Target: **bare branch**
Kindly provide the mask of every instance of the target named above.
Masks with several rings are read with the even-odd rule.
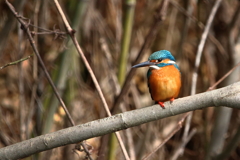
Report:
[[[5,1],[8,6],[16,18],[21,24],[21,28],[25,31],[29,39],[29,41],[32,47],[35,54],[38,58],[38,60],[49,82],[52,87],[55,94],[62,106],[67,115],[68,118],[71,124],[74,125],[74,122],[69,112],[68,111],[66,106],[57,90],[57,89],[52,80],[48,72],[40,55],[38,51],[34,40],[28,27],[30,23],[26,23],[23,19],[25,19],[25,18],[19,15],[16,11],[14,7],[6,0],[7,1]]]
[[[208,36],[210,29],[211,26],[214,18],[222,0],[217,0],[214,5],[212,9],[208,18],[207,23],[202,34],[201,39],[198,45],[197,56],[196,54],[195,65],[194,71],[192,77],[191,94],[192,95],[196,94],[197,83],[198,71],[198,70],[200,63],[202,55],[202,52]],[[183,142],[186,142],[188,137],[189,132],[192,118],[192,111],[187,118],[186,123],[186,125],[184,129],[184,133],[182,139],[182,144],[186,144]],[[179,147],[180,150],[183,151],[183,147]],[[177,159],[177,155],[176,154],[174,158]],[[181,154],[179,153],[181,152],[177,151],[178,154]]]
[[[213,21],[213,19],[220,4],[222,0],[217,0],[214,5],[212,9],[211,13],[209,17],[203,33],[201,39],[201,40],[198,46],[197,54],[195,64],[195,70],[192,77],[192,81],[191,94],[192,95],[196,93],[196,87],[198,74],[197,73],[199,67],[202,54],[202,53],[206,40],[207,37],[212,23]]]
[[[4,69],[6,67],[13,65],[17,65],[17,64],[29,59],[33,56],[33,55],[33,54],[26,57],[13,62],[11,62],[1,67],[0,68],[0,69]]]
[[[232,108],[236,108],[240,109],[240,82],[238,82],[223,88],[183,98],[176,99],[173,103],[167,102],[165,104],[165,109],[163,109],[157,105],[156,105],[126,112],[109,117],[93,121],[83,124],[65,129],[52,133],[33,138],[19,143],[5,147],[0,149],[0,159],[17,159],[29,156],[36,153],[58,147],[79,142],[91,138],[96,137],[115,132],[121,130],[139,125],[145,123],[176,115],[195,110],[206,108],[212,106],[218,107],[221,106],[227,106]]]
[[[76,32],[73,30],[68,22],[66,17],[59,3],[58,4],[58,0],[54,0],[54,2],[63,21],[68,33],[70,36],[75,46],[78,53],[82,59],[92,79],[98,93],[103,104],[105,110],[108,116],[111,116],[111,113],[107,104],[106,100],[103,95],[103,93],[97,80],[95,75],[94,75],[93,71],[86,58],[78,42],[74,33]],[[125,159],[130,160],[130,159],[127,152],[122,140],[122,139],[119,133],[117,132],[115,132],[117,138],[123,153],[125,157]]]

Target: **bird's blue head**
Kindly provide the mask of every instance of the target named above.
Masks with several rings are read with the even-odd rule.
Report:
[[[155,52],[149,56],[148,61],[144,62],[141,63],[133,66],[132,68],[135,68],[149,66],[150,68],[147,74],[149,78],[151,71],[153,69],[161,69],[159,68],[164,67],[170,65],[174,65],[179,71],[179,68],[175,62],[175,59],[169,51],[165,50],[162,50]]]
[[[141,63],[133,66],[132,68],[135,68],[148,66],[153,69],[160,69],[162,67],[169,65],[173,65],[177,67],[179,69],[176,64],[175,61],[175,59],[169,51],[165,50],[162,50],[155,52],[149,56],[148,61],[144,62]]]
[[[161,61],[165,59],[168,59],[172,61],[175,61],[175,59],[169,51],[165,50],[162,50],[155,52],[150,55],[148,59],[149,61],[156,60]]]

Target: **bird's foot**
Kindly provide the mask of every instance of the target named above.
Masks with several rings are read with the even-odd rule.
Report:
[[[170,101],[171,104],[175,99],[176,98],[171,98]]]
[[[158,101],[157,103],[164,109],[165,109],[164,102],[162,102]]]

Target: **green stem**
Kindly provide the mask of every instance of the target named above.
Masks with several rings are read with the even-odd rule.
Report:
[[[123,31],[123,36],[122,40],[121,49],[120,59],[119,66],[118,79],[121,86],[123,85],[126,75],[126,69],[128,60],[129,46],[130,46],[131,36],[134,19],[135,5],[136,1],[134,0],[126,0],[125,3],[126,8],[125,9],[125,13]]]
[[[6,67],[13,65],[15,65],[29,59],[34,55],[33,54],[29,55],[29,56],[18,60],[13,62],[11,62],[1,67],[0,68],[0,69],[4,69]]]
[[[118,80],[120,85],[122,86],[125,80],[126,76],[126,71],[128,59],[128,55],[130,46],[132,31],[134,20],[134,16],[136,0],[125,0],[125,12],[123,30],[123,34],[121,48],[120,58],[119,65]],[[114,160],[116,159],[117,143],[118,143],[115,135],[111,133],[109,145],[110,147],[108,156],[109,156],[108,160]]]

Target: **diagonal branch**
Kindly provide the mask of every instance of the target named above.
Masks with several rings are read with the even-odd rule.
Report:
[[[3,65],[5,66],[0,67],[0,69],[4,69],[4,68],[12,65],[16,65],[26,60],[30,59],[33,55],[30,55],[26,57],[13,62],[11,62],[7,64]]]
[[[207,21],[206,25],[202,34],[201,39],[198,45],[198,48],[195,61],[195,66],[194,71],[192,77],[191,94],[192,95],[196,94],[197,83],[198,71],[200,64],[201,59],[203,50],[208,36],[209,34],[210,28],[212,24],[214,18],[222,0],[219,0],[215,1],[214,5],[211,11]],[[183,143],[187,141],[188,133],[190,128],[190,124],[192,119],[193,112],[190,112],[186,120],[186,124],[185,126],[183,135],[182,140]],[[179,149],[183,151],[183,147],[181,148]],[[180,153],[178,150],[177,153]],[[174,156],[177,157],[178,157],[178,155]]]
[[[75,32],[71,27],[68,22],[66,17],[62,10],[62,9],[59,3],[58,4],[58,0],[54,0],[54,2],[63,21],[68,33],[70,36],[76,48],[78,53],[82,59],[92,79],[98,93],[103,104],[105,110],[108,116],[111,116],[111,113],[107,104],[106,100],[103,95],[102,91],[98,82],[94,74],[92,69],[87,60],[79,44],[78,43],[77,38],[76,40]],[[127,151],[124,145],[120,135],[117,131],[116,133],[115,133],[121,148],[123,153],[125,157],[125,159],[130,160],[129,156],[128,155]]]
[[[58,91],[49,74],[41,57],[36,46],[35,42],[29,29],[29,24],[24,21],[23,19],[24,18],[19,15],[18,14],[13,6],[7,0],[5,1],[8,6],[14,15],[21,25],[21,27],[26,33],[29,39],[29,41],[32,47],[34,52],[37,57],[40,64],[50,84],[53,89],[54,93],[59,101],[67,116],[72,126],[76,125],[75,124],[67,108]],[[85,152],[90,159],[92,159],[89,152],[86,148],[84,143],[81,143],[81,144],[83,147]]]
[[[7,1],[5,1],[9,8],[12,12],[21,25],[21,27],[26,33],[29,39],[30,44],[32,47],[34,52],[37,57],[40,64],[51,86],[52,87],[55,94],[64,110],[65,111],[68,118],[71,124],[74,125],[74,122],[66,106],[57,90],[57,89],[52,80],[49,74],[41,57],[39,53],[35,44],[35,42],[32,36],[28,26],[29,26],[16,11],[14,7],[6,0]]]
[[[91,138],[115,132],[121,130],[139,125],[145,123],[176,115],[199,109],[215,106],[215,107],[224,106],[240,109],[240,82],[238,82],[223,88],[186,97],[177,99],[171,104],[168,102],[165,103],[166,107],[163,109],[157,105],[156,105],[126,112],[109,117],[93,121],[87,123],[72,127],[68,128],[44,135],[27,140],[19,143],[8,146],[0,149],[0,160],[11,159],[17,159],[29,156],[36,153],[69,144],[71,144]]]
[[[197,80],[198,74],[197,74],[201,59],[202,55],[202,53],[207,37],[210,30],[210,28],[212,24],[213,20],[218,9],[222,0],[216,0],[211,12],[206,25],[203,33],[201,39],[200,44],[199,42],[196,58],[194,72],[192,78],[192,84],[191,91],[191,95],[194,95],[196,92]]]

